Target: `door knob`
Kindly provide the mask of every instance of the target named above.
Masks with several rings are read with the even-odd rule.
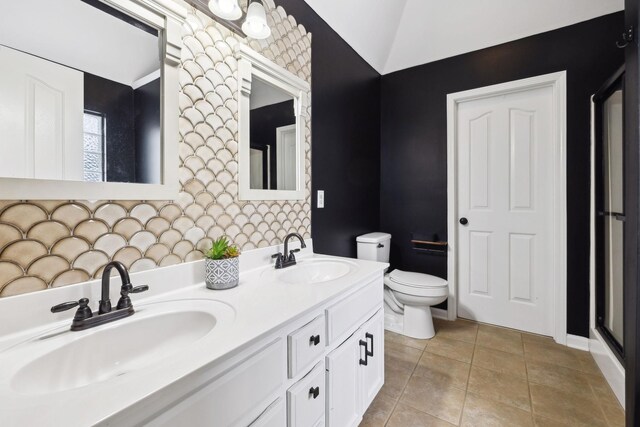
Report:
[[[460,217],[459,223],[463,225],[467,225],[468,223],[468,219],[464,217],[462,217],[461,219]]]

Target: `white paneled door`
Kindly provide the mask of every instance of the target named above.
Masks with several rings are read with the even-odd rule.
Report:
[[[276,128],[277,184],[277,190],[296,190],[296,178],[297,174],[296,165],[296,124]]]
[[[0,153],[0,176],[15,178],[61,179],[83,181],[83,148],[84,76],[82,72],[0,45],[0,118]]]
[[[465,318],[545,335],[553,335],[554,319],[553,297],[554,277],[553,241],[554,223],[554,130],[557,125],[554,119],[554,96],[552,87],[546,86],[458,103],[456,120],[458,243],[458,316]]]

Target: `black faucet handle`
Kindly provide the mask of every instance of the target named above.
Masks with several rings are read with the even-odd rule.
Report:
[[[85,320],[92,317],[93,313],[91,309],[88,305],[89,303],[89,299],[83,298],[78,301],[74,301],[62,303],[52,307],[51,312],[55,313],[62,312],[68,310],[77,306],[79,307],[74,316],[74,320],[77,321]]]
[[[122,286],[121,291],[121,296],[118,302],[117,307],[118,310],[125,309],[130,309],[132,306],[131,300],[128,294],[135,293],[140,293],[149,290],[149,285],[142,285],[135,287],[131,287],[133,286],[129,283]]]
[[[289,253],[287,261],[291,263],[295,263],[296,261],[295,253],[301,252],[299,251],[302,249],[293,249],[289,251]]]
[[[69,310],[75,307],[79,306],[80,302],[78,301],[71,301],[69,302],[65,302],[51,307],[51,312],[53,313],[57,313]]]
[[[284,255],[280,252],[276,253],[277,254],[272,255],[272,259],[275,259],[275,268],[278,269],[282,268],[285,261],[286,256]]]

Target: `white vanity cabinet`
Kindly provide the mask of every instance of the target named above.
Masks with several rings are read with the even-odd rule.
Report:
[[[359,362],[361,353],[359,343],[360,335],[359,330],[326,357],[327,374],[326,378],[327,398],[327,425],[344,427],[356,425],[360,420],[360,410],[359,397],[361,388],[358,381],[360,368]]]
[[[163,407],[158,414],[136,424],[169,427],[184,425],[192,427],[314,427],[325,426],[338,427],[357,426],[366,410],[384,383],[383,285],[381,276],[371,276],[368,281],[319,307],[306,313],[222,363],[196,378],[190,393]]]
[[[343,343],[327,355],[326,359],[327,373],[327,426],[338,427],[357,426],[366,410],[384,383],[384,328],[383,311],[380,310]]]
[[[360,365],[362,398],[361,403],[361,413],[365,412],[372,402],[381,388],[384,382],[384,314],[381,308],[361,329],[361,338],[364,334],[364,339],[369,351],[365,359],[366,365]],[[360,351],[365,350],[361,345]]]
[[[181,426],[242,427],[253,424],[259,420],[265,423],[255,425],[271,425],[269,419],[277,420],[277,410],[275,415],[269,412],[272,402],[284,383],[286,370],[286,357],[284,340],[280,338],[261,347],[242,362],[221,374],[197,391],[171,406],[150,421],[140,423],[143,425],[169,427]]]

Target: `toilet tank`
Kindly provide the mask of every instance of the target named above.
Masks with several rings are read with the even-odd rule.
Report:
[[[377,232],[362,235],[357,237],[357,258],[359,259],[383,262],[389,262],[390,245],[391,235],[387,233]]]

